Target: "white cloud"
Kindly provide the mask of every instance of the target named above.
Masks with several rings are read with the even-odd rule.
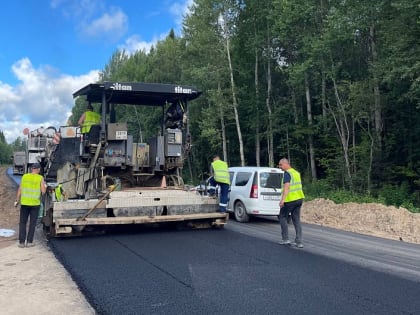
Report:
[[[123,50],[128,54],[130,55],[140,50],[145,52],[148,53],[150,52],[152,46],[156,46],[156,44],[158,40],[158,38],[154,38],[152,41],[148,42],[141,40],[140,36],[138,35],[133,35],[125,40],[124,44],[118,46],[119,50]],[[165,35],[161,35],[160,39],[163,39],[167,34]]]
[[[83,21],[89,19],[97,12],[103,10],[104,6],[103,1],[99,0],[51,0],[50,3],[51,8],[55,10],[59,10],[63,15],[64,17],[78,21]]]
[[[0,130],[2,130],[9,144],[19,136],[23,137],[22,130],[26,127],[33,131],[41,126],[46,127],[51,126],[58,127],[65,124],[75,103],[71,94],[87,84],[96,82],[99,77],[99,70],[93,70],[83,75],[78,76],[62,75],[58,75],[48,67],[42,67],[35,69],[27,57],[16,62],[12,67],[13,72],[20,83],[15,86],[13,86],[0,82]]]
[[[128,17],[120,7],[113,6],[107,7],[104,1],[98,0],[51,0],[50,3],[51,9],[58,10],[67,18],[74,21],[76,27],[75,27],[81,37],[87,38],[90,40],[94,39],[105,40],[115,42],[119,40],[127,32],[128,26]]]
[[[128,27],[128,17],[120,8],[112,7],[109,12],[105,12],[98,18],[90,21],[86,21],[80,25],[80,29],[85,36],[97,38],[108,38],[116,41],[120,39],[126,32]]]
[[[193,0],[186,0],[183,2],[176,2],[171,5],[169,9],[171,13],[174,17],[177,25],[177,29],[181,29],[182,23],[184,18],[186,14],[188,14],[190,10],[189,9],[192,4],[193,4]]]
[[[126,39],[124,43],[118,47],[121,50],[123,50],[130,55],[140,50],[145,51],[146,53],[150,52],[151,47],[156,45],[159,40],[164,40],[169,33],[169,30],[157,36],[155,36],[152,40],[148,42],[141,39],[141,36],[137,35],[133,35]],[[193,0],[184,0],[186,1],[177,2],[173,3],[169,8],[169,13],[174,17],[175,25],[176,23],[175,31],[178,35],[181,32],[182,24],[184,16],[189,13],[189,7],[193,4]],[[155,15],[159,15],[161,13],[154,13]]]
[[[0,82],[0,106],[2,103],[15,102],[19,100],[19,96],[14,93],[13,89],[10,85]]]

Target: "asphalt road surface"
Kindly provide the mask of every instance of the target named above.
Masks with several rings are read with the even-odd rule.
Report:
[[[139,226],[129,231],[115,231],[99,236],[56,239],[49,241],[54,253],[69,272],[98,314],[420,314],[420,246],[402,243],[304,224],[305,249],[298,249],[276,244],[280,236],[278,223],[268,220],[257,220],[247,224],[240,224],[232,221],[222,230],[180,230]]]

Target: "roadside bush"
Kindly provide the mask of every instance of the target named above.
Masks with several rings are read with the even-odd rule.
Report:
[[[304,183],[305,200],[312,200],[318,198],[322,198],[331,200],[338,204],[350,202],[363,203],[378,203],[386,205],[392,205],[396,207],[403,207],[414,213],[420,213],[420,208],[415,206],[415,195],[410,193],[407,184],[397,185],[385,185],[380,191],[377,197],[370,194],[357,193],[342,189],[338,189],[330,186],[326,181],[320,180],[315,182],[307,184]]]
[[[412,202],[412,201],[407,183],[403,183],[400,185],[393,185],[387,184],[383,186],[383,187],[379,192],[379,196],[383,198],[386,205],[393,205],[397,207],[400,207],[403,203]]]
[[[319,180],[314,182],[308,183],[303,182],[303,188],[306,200],[312,200],[318,198],[325,198],[325,193],[330,190],[331,190],[331,187],[326,180]]]

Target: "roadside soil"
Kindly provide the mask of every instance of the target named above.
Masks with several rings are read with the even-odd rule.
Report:
[[[18,187],[16,183],[7,175],[7,167],[0,167],[0,185],[1,189],[0,194],[0,229],[11,230],[17,231],[14,235],[10,237],[0,237],[0,249],[10,245],[17,241],[17,236],[19,220],[19,208],[14,207],[14,202],[16,198],[16,192]]]
[[[18,248],[17,241],[19,214],[19,208],[14,207],[17,186],[7,174],[7,168],[0,166],[0,231],[16,231],[13,235],[8,237],[0,236],[0,314],[5,315],[30,315],[34,314],[53,315],[59,314],[92,315],[96,313],[88,303],[68,273],[55,257],[46,244],[46,241],[42,234],[42,229],[37,228],[34,239],[36,246],[29,248]]]
[[[404,208],[397,208],[393,206],[386,206],[381,204],[371,203],[362,204],[354,203],[336,204],[330,200],[320,199],[304,202],[302,209],[301,216],[302,222],[320,225],[358,233],[407,242],[420,244],[420,213],[412,213]]]

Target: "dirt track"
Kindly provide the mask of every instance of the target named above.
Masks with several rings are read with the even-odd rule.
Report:
[[[16,194],[17,186],[14,182],[7,174],[7,167],[0,167],[0,184],[1,188],[0,197],[0,229],[10,229],[18,232],[19,212],[19,208],[14,207],[14,202],[16,198]],[[11,237],[0,237],[0,248],[2,248],[15,243],[17,239],[17,233]]]

